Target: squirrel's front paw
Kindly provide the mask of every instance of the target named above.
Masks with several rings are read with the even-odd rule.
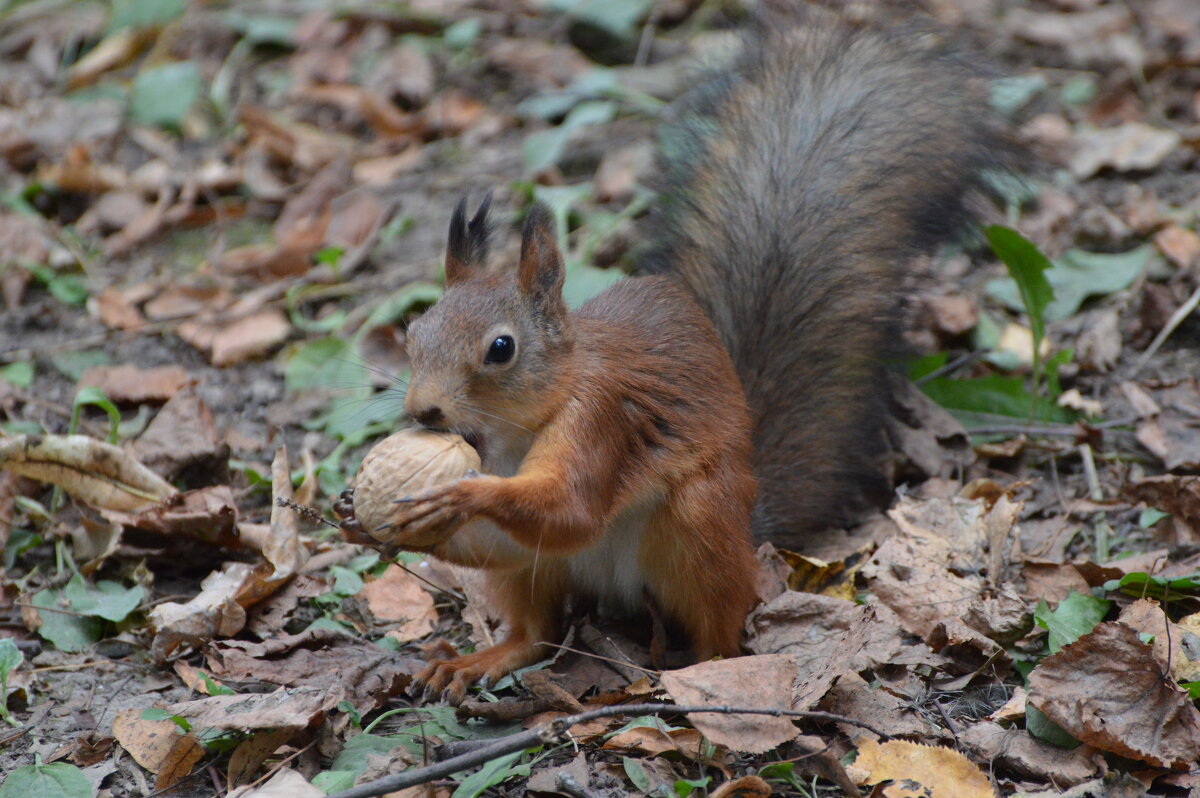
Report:
[[[403,548],[427,551],[450,537],[473,513],[469,494],[463,485],[463,479],[428,491],[413,497],[397,499],[388,524],[380,528],[380,532],[386,531],[389,544]]]

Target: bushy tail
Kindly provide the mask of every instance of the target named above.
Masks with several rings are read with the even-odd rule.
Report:
[[[968,91],[972,70],[918,38],[813,23],[765,26],[748,38],[737,66],[699,84],[663,131],[661,199],[650,217],[643,271],[672,274],[689,288],[709,313],[737,365],[755,421],[754,449],[760,490],[753,530],[757,536],[794,548],[808,531],[840,523],[866,490],[882,485],[878,463],[881,422],[880,361],[895,333],[902,272],[912,257],[961,232],[966,215],[964,197],[1005,148],[988,119],[986,104]]]

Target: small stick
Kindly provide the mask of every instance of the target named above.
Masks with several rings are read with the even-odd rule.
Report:
[[[767,715],[777,717],[792,717],[843,723],[865,729],[884,739],[889,739],[888,735],[864,722],[828,712],[722,706],[703,706],[644,703],[630,705],[604,707],[542,724],[530,730],[510,735],[476,751],[447,759],[429,766],[418,768],[359,785],[348,790],[333,794],[328,798],[371,798],[433,781],[512,753],[543,744],[558,744],[568,740],[570,726],[599,718],[631,714],[690,714],[695,713]]]
[[[1200,303],[1200,287],[1197,287],[1185,302],[1172,315],[1166,324],[1137,361],[1130,375],[1131,378],[1141,371],[1148,361],[1158,350],[1170,335],[1174,332],[1187,316],[1191,314]]]

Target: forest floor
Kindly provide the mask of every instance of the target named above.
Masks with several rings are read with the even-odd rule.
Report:
[[[1052,302],[1027,307],[1008,269],[1027,279],[1037,255],[997,257],[981,237],[913,264],[905,304],[912,390],[896,381],[890,467],[898,491],[890,509],[813,540],[804,552],[760,550],[759,605],[747,622],[746,656],[668,670],[651,656],[649,625],[577,614],[555,660],[490,687],[459,708],[410,699],[404,691],[434,640],[483,647],[498,633],[477,574],[405,554],[392,565],[315,518],[273,506],[281,497],[330,515],[370,445],[403,423],[404,325],[439,297],[445,233],[455,202],[494,191],[501,231],[496,262],[515,258],[517,223],[532,200],[549,203],[561,230],[573,306],[622,277],[641,238],[658,121],[704,62],[728,57],[746,11],[734,0],[415,0],[405,3],[0,0],[0,469],[0,721],[0,796],[321,795],[464,753],[538,723],[599,707],[666,701],[833,712],[827,719],[637,713],[574,724],[568,742],[543,741],[438,778],[406,795],[934,795],[1200,796],[1200,313],[1200,4],[1192,0],[946,0],[830,4],[861,26],[926,25],[988,71],[989,100],[1026,148],[1019,177],[994,174],[983,220],[1015,229],[1048,257]],[[1031,354],[1044,325],[1039,374]]]

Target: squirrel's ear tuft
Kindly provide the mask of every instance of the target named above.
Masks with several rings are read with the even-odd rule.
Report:
[[[466,218],[466,197],[457,204],[451,218],[446,255],[445,268],[447,285],[467,279],[474,270],[481,268],[486,264],[491,227],[488,215],[493,193],[489,191],[473,218],[468,222]]]
[[[530,207],[524,227],[518,272],[518,286],[521,291],[532,296],[542,304],[547,300],[555,307],[561,305],[562,299],[561,295],[564,278],[564,264],[557,244],[553,215],[547,206],[539,202]]]

